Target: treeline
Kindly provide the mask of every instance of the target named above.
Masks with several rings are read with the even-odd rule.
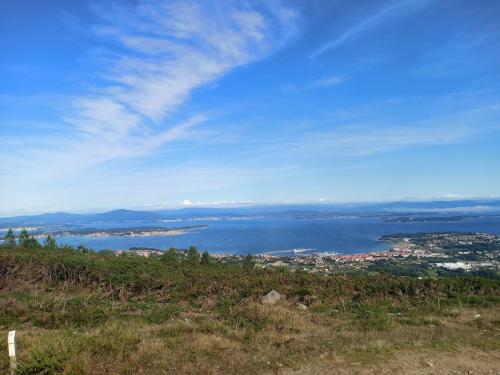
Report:
[[[51,250],[49,251],[61,250],[80,253],[90,253],[94,251],[84,246],[80,245],[76,248],[69,245],[58,245],[55,239],[52,235],[48,234],[42,242],[40,242],[24,228],[18,235],[10,228],[5,235],[3,241],[0,245],[0,249]],[[195,246],[191,246],[186,250],[182,250],[171,247],[159,257],[162,262],[173,265],[177,264],[204,265],[210,265],[221,264],[217,261],[206,251],[201,253]],[[256,262],[250,252],[243,260],[241,264],[243,268],[249,270],[254,268]],[[104,250],[99,253],[103,255],[114,255],[113,251],[109,250]],[[134,253],[124,252],[120,256],[128,256]]]
[[[47,234],[42,242],[41,242],[26,229],[22,229],[18,236],[12,229],[8,229],[3,239],[3,241],[0,245],[0,249],[17,249],[38,250],[42,249],[49,250],[70,250],[82,252],[90,252],[91,250],[81,245],[75,248],[69,245],[58,245],[55,239],[51,234]]]
[[[31,235],[26,229],[22,229],[22,230],[17,237],[15,233],[12,229],[9,229],[4,237],[1,247],[5,249],[10,249],[21,248],[33,250],[39,249],[56,250],[58,246],[53,236],[49,234],[41,244],[33,235]]]
[[[176,264],[185,263],[193,265],[201,264],[200,265],[222,264],[216,260],[206,251],[200,253],[198,249],[194,246],[190,246],[187,251],[180,250],[173,247],[169,248],[160,258],[161,261],[170,264]],[[253,269],[255,265],[255,261],[252,255],[249,254],[243,259],[242,264],[243,268],[248,270]]]
[[[367,268],[367,272],[374,272],[401,277],[452,277],[475,276],[493,279],[500,281],[500,273],[492,267],[489,268],[485,267],[474,270],[454,269],[452,270],[436,266],[433,262],[443,261],[439,259],[427,259],[426,261],[414,262],[406,262],[386,260],[381,260],[371,263]]]

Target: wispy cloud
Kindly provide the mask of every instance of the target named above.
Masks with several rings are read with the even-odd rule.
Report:
[[[356,24],[336,38],[329,41],[314,51],[310,56],[311,59],[315,59],[322,54],[328,51],[338,47],[352,39],[358,35],[373,28],[392,17],[399,16],[418,9],[433,0],[398,0],[400,1],[393,2],[377,12],[361,20]]]
[[[311,90],[336,86],[348,81],[351,77],[343,76],[337,76],[333,75],[320,78],[308,83],[302,85],[293,83],[288,83],[279,87],[280,91],[284,93],[299,93],[299,92]]]
[[[148,153],[172,141],[191,137],[195,132],[195,127],[207,120],[206,115],[197,113],[178,113],[181,107],[195,90],[211,83],[237,67],[263,58],[282,46],[295,32],[297,13],[279,2],[238,1],[230,2],[204,1],[139,1],[132,3],[97,3],[92,9],[102,21],[91,27],[98,48],[94,74],[98,81],[88,92],[73,97],[70,105],[62,109],[62,122],[59,126],[60,132],[52,133],[40,142],[26,142],[22,150],[8,155],[9,163],[0,167],[3,171],[7,167],[11,175],[29,175],[40,180],[64,177],[115,159],[137,157]]]
[[[303,151],[314,154],[332,154],[348,156],[367,156],[396,150],[409,149],[417,147],[421,147],[452,144],[466,141],[480,133],[469,126],[455,126],[451,128],[447,126],[427,126],[423,127],[413,126],[405,126],[401,127],[390,127],[377,129],[372,127],[344,128],[326,133],[308,135],[301,146],[297,147]]]
[[[95,32],[118,47],[127,49],[118,58],[111,61],[111,69],[103,76],[111,82],[105,93],[106,96],[112,95],[113,99],[123,104],[131,111],[154,121],[158,121],[173,111],[188,98],[193,89],[214,81],[228,71],[240,65],[249,63],[263,57],[290,36],[295,18],[294,12],[285,12],[283,8],[261,6],[261,11],[245,2],[155,2],[140,2],[133,11],[133,17],[122,9],[97,8],[109,23],[95,28]]]
[[[410,150],[418,148],[465,143],[500,134],[500,103],[497,97],[489,97],[490,93],[479,93],[458,93],[434,99],[434,104],[427,104],[420,115],[411,120],[403,121],[399,118],[391,118],[391,114],[404,111],[409,104],[412,108],[421,98],[382,101],[347,109],[340,114],[336,114],[329,120],[329,129],[324,126],[322,131],[302,131],[297,135],[292,134],[278,139],[267,139],[253,160],[271,160],[278,161],[283,158],[291,162],[306,163],[310,160],[319,160],[326,157],[360,157],[381,154],[398,150]]]
[[[325,77],[314,81],[307,87],[314,88],[331,87],[347,81],[349,79],[348,77],[338,76],[328,76],[330,77]]]

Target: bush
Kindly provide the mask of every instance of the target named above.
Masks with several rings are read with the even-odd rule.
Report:
[[[52,347],[49,348],[44,350],[33,350],[27,359],[22,361],[18,364],[18,368],[16,372],[17,375],[51,375],[59,373],[62,373],[65,364],[68,358],[68,354]]]

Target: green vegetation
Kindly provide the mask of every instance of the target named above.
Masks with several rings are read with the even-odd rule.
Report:
[[[47,250],[57,250],[57,244],[54,238],[54,237],[49,234],[50,235],[47,235],[46,239],[45,239],[43,247]]]
[[[359,363],[363,366],[378,366],[399,353],[445,352],[452,357],[461,351],[493,353],[500,351],[500,284],[497,280],[471,276],[414,278],[365,273],[333,276],[319,276],[308,273],[254,269],[253,257],[248,256],[239,264],[222,264],[193,247],[185,254],[172,248],[159,257],[120,256],[109,253],[94,253],[86,249],[56,248],[48,238],[43,246],[34,244],[31,236],[23,235],[23,241],[5,241],[0,252],[0,334],[5,338],[9,329],[18,329],[19,359],[19,374],[105,374],[170,373],[245,374],[272,373],[286,367],[291,369],[334,362],[348,374],[352,369],[348,363]],[[284,296],[276,305],[262,305],[259,299],[273,288]],[[0,370],[7,373],[8,363],[5,340],[0,340]],[[308,306],[308,310],[297,310],[298,302]]]
[[[15,232],[11,229],[9,229],[6,234],[4,238],[4,241],[2,247],[5,248],[12,248],[16,247],[16,239],[14,233]]]
[[[202,265],[209,265],[211,261],[211,258],[208,252],[206,251],[204,251],[201,257],[201,259],[200,261]]]
[[[164,262],[172,264],[177,264],[180,260],[180,255],[177,249],[171,247],[161,256],[161,260]]]
[[[186,257],[187,262],[191,264],[191,265],[195,265],[199,263],[200,261],[200,255],[196,247],[192,246],[187,250]]]
[[[255,267],[255,261],[252,255],[250,254],[248,254],[243,260],[243,268],[247,270],[253,270]]]

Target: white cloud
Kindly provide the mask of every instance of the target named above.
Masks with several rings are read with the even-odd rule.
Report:
[[[278,4],[273,7],[252,2],[180,1],[155,1],[151,2],[141,1],[129,14],[122,9],[98,8],[99,12],[112,24],[95,28],[97,34],[109,39],[115,46],[129,50],[117,59],[113,58],[111,62],[112,67],[105,77],[112,83],[106,95],[112,95],[115,100],[126,105],[129,110],[154,121],[158,121],[173,111],[188,98],[192,90],[211,82],[235,67],[260,59],[286,41],[293,33],[296,15]]]
[[[463,198],[462,196],[457,194],[451,193],[447,193],[442,196],[442,198],[447,199],[453,200],[456,199]]]
[[[240,1],[153,1],[139,0],[133,3],[98,3],[92,7],[102,21],[91,28],[98,44],[94,74],[101,82],[71,100],[72,104],[63,109],[62,123],[58,130],[38,139],[26,140],[22,148],[5,155],[5,163],[0,168],[10,180],[5,183],[13,188],[22,183],[23,175],[41,183],[74,175],[103,163],[123,158],[132,158],[145,155],[169,142],[190,137],[195,133],[195,127],[207,120],[205,115],[193,113],[182,114],[179,110],[195,90],[214,81],[239,66],[264,58],[288,41],[295,31],[297,13],[278,2]]]
[[[239,207],[251,205],[255,204],[255,202],[251,201],[230,200],[212,201],[201,201],[183,200],[180,204],[181,207],[216,207],[220,208]],[[179,205],[168,205],[169,208],[174,208],[179,207]]]

